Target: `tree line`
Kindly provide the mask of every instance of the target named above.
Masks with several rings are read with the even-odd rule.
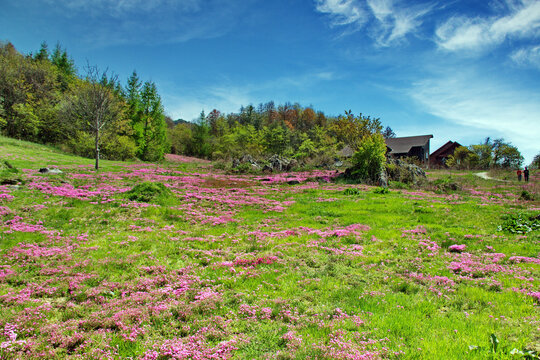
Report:
[[[471,145],[467,147],[463,146],[457,147],[453,154],[448,157],[446,165],[453,168],[464,169],[480,169],[501,168],[512,169],[519,168],[523,164],[524,158],[516,147],[502,138],[494,139],[487,137],[482,143]],[[538,155],[532,165],[537,161]]]
[[[312,106],[304,107],[299,104],[288,103],[277,105],[271,101],[257,106],[249,105],[241,108],[239,112],[224,114],[215,109],[207,114],[203,111],[194,123],[180,121],[170,128],[169,135],[172,153],[206,158],[230,160],[247,154],[259,158],[275,154],[319,165],[333,162],[343,148],[347,146],[353,151],[357,150],[366,137],[376,134],[380,135],[380,141],[384,142],[383,135],[396,136],[388,126],[384,131],[380,119],[360,115],[355,115],[349,110],[342,115],[335,117],[326,116],[322,111],[316,111]]]
[[[164,154],[170,150],[163,105],[155,84],[150,81],[142,82],[135,71],[129,79],[126,86],[122,86],[117,76],[94,66],[86,65],[83,75],[78,75],[74,62],[59,44],[50,52],[46,43],[42,44],[38,52],[26,55],[19,53],[11,43],[0,43],[0,131],[9,137],[58,146],[70,152],[83,156],[96,158],[96,169],[99,165],[99,158],[123,160],[137,157],[143,160],[154,161],[162,159]]]

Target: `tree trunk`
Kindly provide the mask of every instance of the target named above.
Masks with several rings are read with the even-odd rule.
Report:
[[[95,170],[97,171],[99,168],[99,151],[100,153],[99,146],[99,130],[96,131],[95,144]]]

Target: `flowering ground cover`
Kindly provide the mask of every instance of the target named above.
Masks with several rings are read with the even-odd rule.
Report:
[[[373,187],[332,183],[334,173],[326,171],[258,176],[227,175],[186,157],[162,164],[106,163],[97,175],[89,168],[92,161],[61,155],[51,164],[46,151],[31,147],[0,144],[0,154],[11,153],[10,162],[23,170],[24,185],[0,185],[0,358],[7,359],[289,359],[496,359],[533,357],[540,346],[538,306],[540,301],[540,239],[538,230],[519,235],[497,230],[505,214],[539,215],[537,203],[518,200],[519,185],[496,189],[491,182],[480,179],[471,187],[448,195],[419,190],[392,190],[387,194],[375,193]],[[128,191],[141,182],[163,183],[170,192],[146,202],[129,200]],[[40,175],[38,167],[54,165],[65,172],[59,175]]]

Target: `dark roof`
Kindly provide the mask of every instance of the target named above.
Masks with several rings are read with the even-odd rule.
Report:
[[[421,136],[399,137],[385,139],[387,145],[392,151],[389,153],[393,154],[397,154],[408,153],[412,147],[422,146],[421,147],[426,145],[429,141],[429,139],[433,138],[433,135],[423,135]]]
[[[453,152],[456,148],[461,146],[462,145],[457,142],[449,141],[446,143],[438,149],[433,152],[430,156],[430,157],[434,157],[434,158],[442,154],[444,155],[445,153],[451,151],[453,154]]]

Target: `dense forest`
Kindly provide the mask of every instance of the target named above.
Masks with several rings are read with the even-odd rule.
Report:
[[[115,160],[140,159],[146,161],[160,161],[167,152],[209,159],[226,161],[248,155],[256,159],[277,155],[297,160],[299,164],[310,166],[329,166],[345,151],[359,159],[358,152],[378,158],[385,152],[384,138],[396,137],[390,126],[384,129],[380,119],[347,111],[338,116],[329,116],[311,106],[304,107],[297,103],[276,104],[272,101],[243,107],[236,113],[224,114],[215,109],[207,114],[203,111],[196,121],[174,120],[166,115],[156,85],[150,81],[142,81],[135,70],[123,85],[116,75],[88,64],[79,72],[70,56],[59,44],[50,52],[45,42],[35,54],[20,54],[10,42],[0,44],[0,132],[10,137],[53,145],[75,154],[96,159],[96,169],[100,158]],[[487,139],[483,143],[460,148],[448,161],[447,166],[462,168],[516,167],[522,164],[523,158],[516,148],[502,139]]]

